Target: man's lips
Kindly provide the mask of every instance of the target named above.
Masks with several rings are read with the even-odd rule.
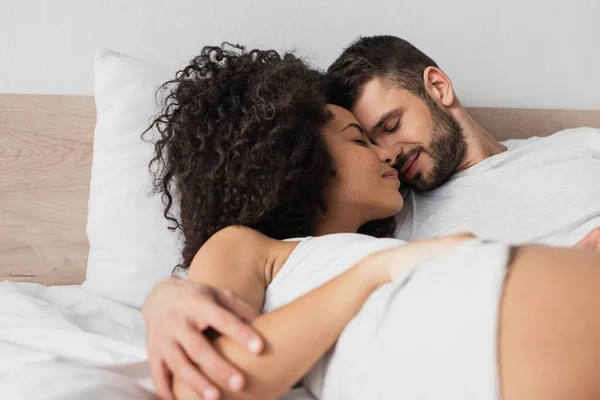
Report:
[[[409,170],[412,166],[416,160],[420,152],[417,152],[412,156],[404,163],[403,167],[399,170],[399,174],[401,175],[405,175]]]

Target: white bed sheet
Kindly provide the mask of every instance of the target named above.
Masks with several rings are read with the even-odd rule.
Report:
[[[53,400],[156,399],[152,386],[145,347],[145,326],[139,310],[123,305],[90,292],[79,286],[45,286],[27,283],[16,283],[5,281],[0,283],[0,399],[22,400]],[[307,400],[313,398],[303,388],[285,395],[285,400]]]

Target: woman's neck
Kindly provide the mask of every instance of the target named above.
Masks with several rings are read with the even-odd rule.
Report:
[[[359,212],[351,212],[347,210],[342,210],[341,208],[333,209],[329,208],[327,214],[322,217],[317,224],[315,231],[315,236],[319,236],[337,233],[357,233],[360,227],[366,223]]]

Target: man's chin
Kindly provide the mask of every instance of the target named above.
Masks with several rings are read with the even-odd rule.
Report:
[[[403,180],[401,184],[405,185],[418,192],[423,192],[430,191],[438,187],[434,182],[431,182],[423,177],[422,173],[418,172],[415,176],[410,179]]]

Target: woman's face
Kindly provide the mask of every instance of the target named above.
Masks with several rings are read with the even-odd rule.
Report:
[[[328,105],[329,110],[333,113],[334,118],[328,122],[323,131],[336,173],[330,184],[327,193],[328,213],[338,214],[342,217],[358,221],[362,224],[371,221],[391,217],[399,212],[403,205],[403,199],[399,191],[400,183],[397,172],[392,166],[392,157],[387,151],[371,143],[355,117],[346,109],[333,105]]]

